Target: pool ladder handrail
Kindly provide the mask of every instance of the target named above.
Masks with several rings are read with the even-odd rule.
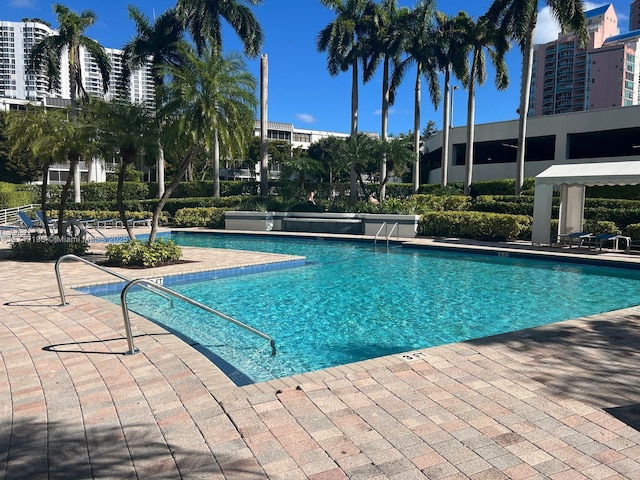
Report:
[[[116,277],[126,282],[130,282],[131,279],[112,270],[92,262],[73,254],[68,254],[61,257],[56,261],[55,268],[56,277],[58,285],[61,301],[61,306],[67,305],[64,289],[60,272],[60,264],[67,260],[76,260],[94,267],[103,272]],[[173,301],[172,297],[162,294],[161,296],[170,302],[173,308]],[[149,287],[144,286],[145,289],[149,289]]]
[[[55,270],[57,281],[61,299],[61,306],[67,305],[60,272],[60,264],[66,260],[76,260],[92,266],[104,272],[119,278],[127,282],[121,293],[121,302],[125,331],[129,349],[125,354],[130,355],[138,352],[134,345],[128,310],[126,306],[126,294],[131,287],[135,284],[170,301],[173,308],[173,297],[177,298],[204,310],[260,336],[270,342],[272,356],[276,356],[276,349],[275,342],[272,337],[229,316],[204,305],[192,299],[160,285],[149,279],[130,279],[114,271],[96,264],[85,259],[72,254],[68,254],[61,257],[56,261]]]
[[[390,232],[387,233],[386,229],[387,225],[387,221],[383,222],[375,236],[374,241],[374,245],[378,244],[377,243],[378,238],[383,228],[385,228],[386,237],[385,237],[387,245],[388,248],[389,244],[390,238],[393,234],[394,230],[398,229],[396,233],[396,238],[399,239],[399,225],[398,222],[395,222],[392,227]]]
[[[120,296],[121,300],[121,305],[128,339],[131,338],[129,314],[127,306],[126,296],[128,292],[133,286],[138,285],[143,286],[147,285],[153,293],[158,293],[156,290],[179,299],[212,314],[217,316],[265,339],[270,342],[272,356],[276,356],[276,347],[275,342],[272,337],[234,318],[205,305],[199,302],[163,286],[159,285],[148,279],[138,278],[128,282],[123,289]],[[133,347],[132,339],[129,345],[131,351]]]

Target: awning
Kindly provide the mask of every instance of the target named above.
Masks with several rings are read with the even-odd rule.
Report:
[[[535,177],[536,184],[557,185],[583,185],[587,186],[604,185],[631,185],[640,184],[640,161],[592,163],[556,165],[550,167]]]

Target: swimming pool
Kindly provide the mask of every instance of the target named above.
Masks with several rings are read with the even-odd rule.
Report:
[[[142,291],[131,292],[128,297],[130,308],[195,342],[239,385],[281,377],[380,356],[503,333],[640,304],[640,271],[516,258],[404,248],[375,248],[371,243],[279,238],[251,238],[223,235],[175,234],[171,237],[180,245],[240,249],[302,255],[308,260],[305,267],[170,286],[177,291],[227,314],[272,336],[276,342],[279,354],[271,358],[268,342],[190,306],[177,302],[173,309]],[[117,303],[120,296],[112,294],[109,299]]]

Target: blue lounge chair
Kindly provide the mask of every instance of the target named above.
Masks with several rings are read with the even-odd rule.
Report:
[[[18,211],[17,214],[20,220],[26,229],[27,233],[27,234],[34,233],[38,231],[38,227],[34,222],[26,213],[22,211]]]
[[[39,226],[43,226],[43,228],[45,224],[44,215],[42,211],[39,210],[35,212],[37,217],[37,222]],[[47,218],[47,223],[51,229],[57,227],[57,219],[53,219]]]
[[[9,240],[12,241],[19,239],[21,237],[22,229],[21,227],[13,225],[0,225],[0,242],[5,241],[5,235],[9,235]]]

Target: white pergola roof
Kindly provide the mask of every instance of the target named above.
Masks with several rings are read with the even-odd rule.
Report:
[[[535,177],[536,184],[557,185],[585,185],[589,186],[598,185],[634,185],[640,183],[640,161],[629,161],[625,162],[590,163],[555,165],[550,167]]]
[[[550,228],[552,209],[552,199],[554,186],[559,188],[560,192],[559,224],[558,235],[582,231],[584,214],[585,186],[612,185],[633,185],[640,184],[640,161],[629,161],[625,162],[591,163],[553,165],[535,177],[534,214],[532,230],[532,244],[552,244],[554,240],[550,236]]]

